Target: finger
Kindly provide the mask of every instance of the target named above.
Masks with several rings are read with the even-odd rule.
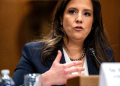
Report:
[[[70,73],[83,71],[86,70],[82,67],[70,67],[72,68],[68,68],[67,71]]]
[[[85,73],[81,73],[80,76],[85,76]]]
[[[62,56],[62,54],[60,50],[58,50],[58,53],[54,62],[60,63],[61,58]]]
[[[73,78],[81,75],[77,74],[69,74],[68,79]]]
[[[71,78],[77,77],[80,76],[85,76],[85,74],[83,73],[79,74],[69,74],[68,79]]]
[[[79,65],[83,62],[79,61],[73,61],[65,64],[67,67],[71,67],[77,65]]]

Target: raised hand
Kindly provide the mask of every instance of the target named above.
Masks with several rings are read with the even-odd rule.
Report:
[[[68,63],[62,64],[60,64],[60,59],[61,61],[62,54],[60,50],[58,50],[58,52],[57,56],[50,69],[51,70],[49,70],[43,74],[43,86],[59,85],[61,85],[66,84],[67,80],[67,79],[72,78],[78,76],[80,76],[80,73],[79,75],[77,74],[72,74],[72,72],[77,72],[82,71],[85,69],[82,67],[71,67],[73,66],[81,64],[81,61],[73,61]]]

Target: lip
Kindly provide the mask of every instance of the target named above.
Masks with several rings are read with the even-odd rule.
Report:
[[[74,29],[77,30],[83,30],[83,27],[81,26],[75,26]]]

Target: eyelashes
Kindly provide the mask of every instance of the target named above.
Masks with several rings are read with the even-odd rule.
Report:
[[[87,12],[85,12],[84,15],[87,16],[91,16],[91,13]]]
[[[69,10],[68,13],[72,15],[74,15],[78,13],[78,11],[74,10]],[[91,16],[91,13],[89,12],[83,12],[83,15],[86,16]]]
[[[73,10],[69,10],[70,15],[71,14],[75,14],[75,11]]]

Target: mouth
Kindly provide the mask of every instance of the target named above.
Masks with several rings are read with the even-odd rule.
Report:
[[[77,26],[73,28],[76,30],[82,30],[84,28],[81,26]]]

